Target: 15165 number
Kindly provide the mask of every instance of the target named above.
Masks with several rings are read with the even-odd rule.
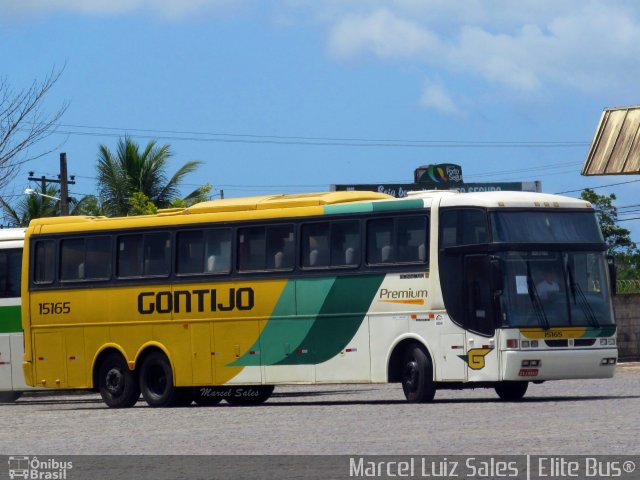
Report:
[[[50,302],[52,303],[39,303],[39,311],[40,315],[59,314],[68,314],[71,310],[70,306],[70,302],[54,302],[56,303]]]

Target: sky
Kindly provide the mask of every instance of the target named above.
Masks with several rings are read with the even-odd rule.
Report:
[[[61,68],[63,74],[46,98],[45,110],[52,113],[65,104],[69,105],[55,133],[30,149],[29,154],[50,153],[27,164],[3,194],[16,200],[29,185],[28,172],[51,177],[58,173],[59,152],[67,152],[69,173],[77,177],[70,190],[75,197],[96,192],[96,162],[100,143],[115,151],[118,139],[127,134],[143,146],[152,139],[171,146],[170,174],[190,159],[204,162],[183,184],[184,195],[205,183],[213,184],[213,194],[228,197],[327,190],[331,184],[394,182],[411,182],[416,166],[440,163],[460,164],[465,182],[541,180],[543,191],[577,196],[584,187],[596,187],[599,194],[615,193],[622,220],[636,242],[640,239],[640,176],[581,177],[580,172],[604,108],[640,104],[640,4],[636,1],[468,0],[460,3],[447,0],[284,0],[280,1],[224,0],[20,0],[0,0],[0,76],[17,91]]]

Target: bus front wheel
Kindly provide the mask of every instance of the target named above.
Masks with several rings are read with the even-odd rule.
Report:
[[[155,351],[146,356],[143,361],[140,370],[140,389],[145,400],[150,407],[161,407],[184,406],[188,405],[192,402],[193,398],[190,388],[178,388],[173,385],[173,375],[171,366],[166,356],[159,351]]]
[[[507,401],[516,401],[521,400],[524,396],[527,390],[528,386],[528,382],[524,381],[503,381],[496,385],[495,390],[498,395],[502,400]]]
[[[127,408],[135,405],[140,396],[140,388],[135,373],[129,369],[125,359],[118,353],[111,353],[100,364],[98,376],[98,388],[103,400],[108,407],[115,408]]]
[[[406,398],[410,403],[418,403],[429,402],[434,399],[436,388],[435,383],[433,380],[433,369],[431,361],[427,353],[417,344],[412,344],[406,350],[403,357],[401,377],[403,390]]]

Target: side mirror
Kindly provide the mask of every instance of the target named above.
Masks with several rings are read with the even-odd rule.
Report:
[[[499,257],[492,256],[490,259],[490,273],[491,289],[494,293],[495,297],[501,295],[504,288],[504,275],[502,261]]]
[[[610,255],[611,256],[607,256],[607,261],[611,290],[611,295],[616,297],[617,293],[617,268],[615,262],[615,257]]]

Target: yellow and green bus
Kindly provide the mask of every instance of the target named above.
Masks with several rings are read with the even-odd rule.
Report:
[[[575,378],[604,378],[613,376],[617,359],[616,337],[604,243],[591,205],[581,200],[545,194],[518,192],[419,192],[401,200],[373,192],[339,192],[226,199],[201,203],[184,209],[161,210],[157,215],[117,218],[67,217],[32,221],[26,233],[23,269],[22,313],[25,336],[24,374],[29,384],[42,387],[96,389],[109,407],[131,407],[142,397],[151,407],[226,402],[244,405],[265,402],[277,384],[400,383],[408,402],[430,402],[438,388],[493,387],[503,400],[522,399],[530,382]]]

